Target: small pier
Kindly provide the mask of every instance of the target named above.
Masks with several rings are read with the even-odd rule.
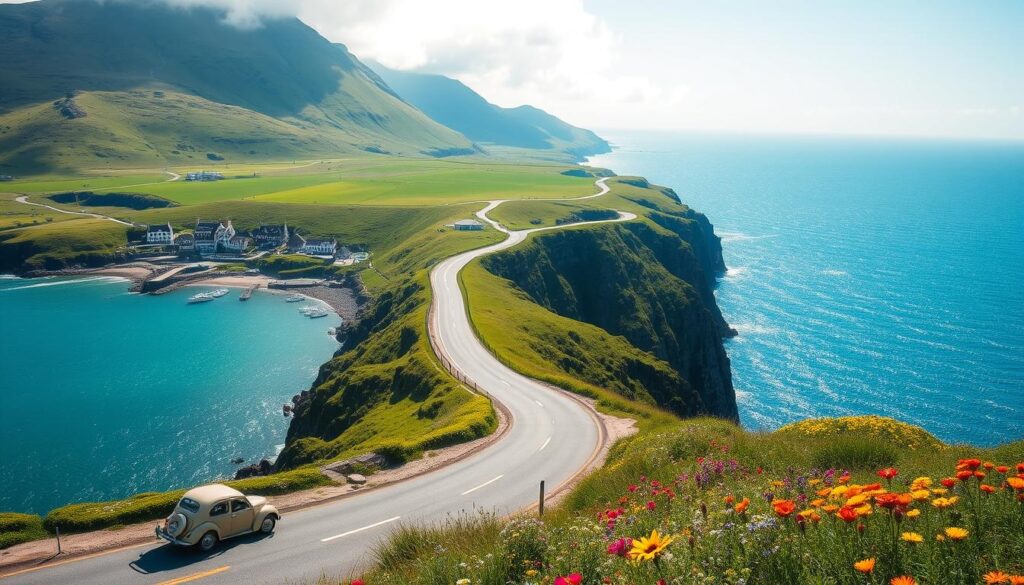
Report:
[[[255,290],[259,288],[260,284],[255,284],[247,288],[240,294],[239,299],[241,301],[247,301],[252,295]]]

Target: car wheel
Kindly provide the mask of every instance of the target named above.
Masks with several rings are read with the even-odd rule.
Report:
[[[276,519],[272,516],[268,516],[261,522],[260,532],[264,534],[270,534],[274,530],[276,523]]]
[[[213,549],[217,544],[219,539],[216,533],[212,531],[209,531],[202,536],[198,543],[199,549],[204,552],[207,552]]]

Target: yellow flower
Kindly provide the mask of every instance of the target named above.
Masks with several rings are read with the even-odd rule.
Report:
[[[630,552],[630,558],[639,561],[645,561],[654,560],[658,554],[662,553],[668,545],[672,542],[673,538],[660,536],[658,531],[654,530],[649,537],[642,537],[638,540],[634,540],[632,549]]]
[[[928,500],[930,496],[930,492],[926,489],[919,489],[911,491],[912,498],[916,501],[921,501]]]
[[[939,497],[932,501],[933,506],[940,509],[944,509],[949,508],[953,506],[958,502],[959,498],[958,496],[952,496],[948,498]]]
[[[911,484],[911,490],[914,491],[927,488],[932,485],[932,478],[925,476],[915,478]]]
[[[956,527],[948,527],[944,529],[945,536],[951,539],[951,540],[958,541],[966,539],[968,535],[968,531],[962,528]]]
[[[854,563],[854,568],[858,571],[862,573],[867,574],[872,573],[875,566],[876,558],[869,558],[867,559],[861,560]]]
[[[866,516],[872,514],[872,508],[870,504],[865,503],[855,508],[856,515],[859,517],[862,516]]]
[[[912,543],[919,543],[923,542],[923,536],[917,533],[913,532],[903,532],[901,535],[901,540]]]
[[[941,496],[943,496],[948,493],[948,489],[944,488],[935,488],[931,490],[933,494]]]
[[[846,501],[845,505],[851,507],[856,507],[862,504],[867,500],[867,496],[863,494],[859,494],[850,498]]]
[[[911,509],[906,512],[906,517],[910,518],[914,518],[918,517],[921,513],[922,512],[918,509]]]

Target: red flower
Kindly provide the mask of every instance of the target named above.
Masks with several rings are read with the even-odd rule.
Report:
[[[957,469],[968,469],[972,471],[978,469],[982,464],[981,460],[973,458],[969,459],[962,459],[958,461]]]
[[[1003,474],[1005,474],[1009,471],[1009,467],[1004,465],[1001,465],[996,467],[997,471]]]
[[[1024,463],[1018,463],[1016,466],[1018,473],[1024,473]]]
[[[854,508],[850,506],[843,506],[836,514],[843,520],[848,523],[855,521],[857,518],[857,514]]]
[[[996,490],[993,486],[985,484],[981,484],[979,487],[980,490],[986,493],[994,493]]]
[[[653,501],[648,501],[646,505],[647,509],[651,511],[655,510],[657,504]]]
[[[580,573],[574,573],[564,577],[557,577],[554,582],[554,585],[579,585],[582,581],[582,577]]]
[[[966,481],[970,479],[970,478],[974,476],[974,472],[967,470],[961,470],[956,473],[956,478],[961,481]]]
[[[633,493],[637,491],[638,487],[638,486],[634,484],[630,484],[627,489],[628,489],[629,492]]]
[[[948,488],[952,488],[955,484],[957,479],[953,478],[945,478],[941,480],[941,484],[945,487]]]
[[[890,481],[898,475],[898,470],[892,467],[888,467],[880,470],[877,473],[878,476],[889,481]]]
[[[351,585],[364,585],[364,582],[360,579],[356,579],[351,582]]]

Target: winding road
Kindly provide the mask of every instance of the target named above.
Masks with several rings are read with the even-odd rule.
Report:
[[[545,480],[550,493],[585,469],[601,449],[605,438],[602,425],[593,412],[574,397],[516,373],[502,364],[481,345],[470,324],[457,278],[460,270],[477,257],[515,246],[533,232],[570,227],[560,226],[518,231],[507,230],[486,215],[504,201],[492,201],[476,215],[509,236],[500,243],[454,256],[438,264],[430,274],[433,297],[429,326],[436,353],[503,406],[512,419],[504,437],[457,463],[406,481],[286,514],[273,535],[244,537],[227,541],[208,556],[155,542],[12,574],[3,583],[102,585],[129,583],[175,585],[193,581],[208,584],[314,583],[322,574],[337,578],[348,577],[373,562],[368,555],[372,546],[400,524],[439,522],[459,513],[483,510],[504,514],[524,509],[537,501],[540,480]],[[637,216],[620,212],[620,217],[599,223],[633,220]],[[604,179],[597,181],[599,191],[590,198],[609,192]]]

